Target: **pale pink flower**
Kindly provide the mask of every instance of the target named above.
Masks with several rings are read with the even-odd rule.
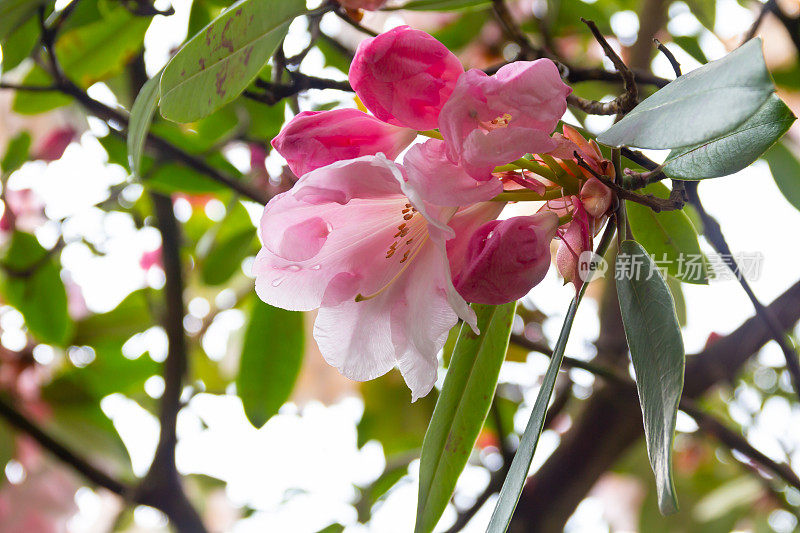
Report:
[[[459,78],[451,97],[444,106],[439,117],[439,127],[447,146],[450,159],[464,167],[466,171],[477,180],[489,179],[494,167],[517,159],[528,153],[544,153],[554,149],[559,144],[549,136],[566,110],[566,97],[572,90],[562,82],[557,67],[548,58],[530,62],[515,62],[504,66],[492,77],[477,69],[469,70]]]
[[[501,221],[495,220],[485,223],[471,236],[464,267],[454,278],[454,286],[465,300],[476,303],[498,305],[519,299],[527,294],[532,288],[543,280],[550,266],[551,259],[549,247],[558,227],[558,216],[551,212],[544,211],[531,216],[514,217]]]
[[[291,190],[272,199],[264,210],[259,231],[262,247],[254,266],[257,294],[268,304],[292,310],[305,311],[320,308],[313,332],[324,358],[348,378],[361,381],[376,378],[398,365],[415,399],[427,394],[436,382],[437,356],[458,316],[476,328],[476,316],[453,287],[444,243],[456,234],[446,223],[460,223],[460,218],[477,216],[475,212],[457,213],[457,207],[443,207],[428,203],[428,196],[437,197],[450,187],[450,179],[416,173],[403,173],[402,167],[381,154],[337,162],[304,175]],[[486,184],[486,200],[495,194],[495,186]],[[459,202],[457,191],[453,203]]]
[[[588,264],[590,257],[582,253],[593,250],[593,239],[596,233],[602,228],[605,218],[595,218],[588,215],[581,202],[575,197],[570,197],[574,204],[573,219],[566,225],[566,229],[558,233],[561,240],[556,256],[556,263],[558,271],[566,282],[572,282],[575,287],[576,291],[580,289],[584,281],[582,275],[588,274]]]
[[[153,250],[146,251],[142,253],[139,261],[139,265],[142,270],[147,271],[155,267],[162,268],[162,250],[160,246],[157,249]]]
[[[358,9],[371,10],[373,11],[381,8],[386,2],[386,0],[337,0],[343,7],[350,9]]]
[[[459,59],[441,43],[426,33],[404,25],[361,42],[351,65],[349,73],[350,83],[363,104],[378,118],[388,123],[420,130],[435,129],[440,111],[453,91],[457,80],[464,71]]]
[[[272,145],[286,160],[291,170],[298,176],[340,160],[352,159],[362,156],[383,153],[390,159],[394,159],[415,139],[417,134],[415,130],[391,125],[356,109],[339,109],[330,111],[314,112],[304,111],[295,116],[272,141]]]

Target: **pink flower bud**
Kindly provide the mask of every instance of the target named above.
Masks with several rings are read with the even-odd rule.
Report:
[[[378,9],[382,7],[386,2],[386,0],[338,0],[339,4],[348,9],[361,9],[373,11]]]
[[[440,110],[453,92],[457,79],[464,71],[459,59],[441,43],[425,32],[402,26],[381,34],[374,38],[364,40],[359,46],[349,72],[350,83],[365,106],[378,118],[391,124],[422,130],[436,128]]]
[[[43,139],[35,154],[35,158],[49,162],[60,159],[68,146],[76,136],[77,132],[72,127],[65,127],[50,131]]]
[[[545,277],[551,262],[549,243],[554,238],[558,225],[558,217],[552,212],[543,212],[530,216],[515,217],[502,221],[490,221],[479,228],[470,239],[465,266],[453,281],[457,291],[469,302],[497,305],[515,300],[524,296]]]
[[[329,111],[315,112],[302,112],[289,122],[277,137],[272,140],[272,145],[287,161],[290,168],[296,176],[301,176],[313,170],[341,160],[348,160],[367,155],[374,155],[380,152],[390,159],[397,157],[416,137],[416,131],[391,125],[381,121],[372,116],[355,109],[338,109]]]
[[[599,218],[607,212],[613,201],[613,195],[612,191],[595,177],[590,177],[584,184],[580,192],[580,199],[588,215],[595,218]]]

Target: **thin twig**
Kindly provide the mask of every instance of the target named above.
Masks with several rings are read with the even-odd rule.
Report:
[[[612,190],[620,198],[644,205],[656,212],[677,210],[683,208],[683,201],[672,197],[665,199],[657,197],[651,194],[639,194],[628,190],[611,180],[595,171],[586,163],[577,151],[573,152],[577,160],[578,165],[588,171],[595,177]]]
[[[358,22],[352,19],[346,12],[343,8],[337,6],[333,11],[336,15],[338,17],[346,23],[359,31],[368,35],[374,37],[378,36],[378,33],[372,30],[365,27]]]
[[[658,50],[662,52],[666,56],[672,67],[675,73],[676,77],[680,77],[682,75],[680,63],[677,60],[672,52],[662,43],[656,38],[653,38],[653,42],[657,45]]]
[[[11,425],[31,437],[44,449],[51,453],[60,460],[71,467],[88,480],[93,483],[125,498],[129,497],[132,493],[131,488],[94,466],[85,458],[73,451],[50,435],[20,412],[9,403],[0,398],[0,416]]]
[[[493,0],[492,6],[494,14],[508,36],[512,40],[520,47],[520,59],[527,59],[525,60],[538,59],[548,55],[533,43],[525,32],[515,23],[511,14],[504,0]]]
[[[610,102],[600,102],[582,98],[573,94],[568,96],[568,103],[590,114],[605,115],[623,115],[635,107],[638,102],[638,90],[633,72],[627,66],[609,44],[593,21],[582,18],[581,19],[588,27],[608,58],[617,70],[623,82],[624,93]]]

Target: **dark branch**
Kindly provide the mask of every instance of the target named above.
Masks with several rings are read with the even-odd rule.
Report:
[[[658,50],[662,52],[666,56],[672,67],[675,73],[676,77],[680,77],[682,75],[680,63],[677,60],[672,52],[662,43],[655,37],[653,40],[657,46]]]
[[[603,115],[623,115],[635,107],[638,102],[638,90],[633,72],[627,66],[609,44],[593,21],[580,18],[587,25],[595,38],[602,48],[605,54],[615,67],[623,82],[625,92],[610,102],[601,102],[585,99],[572,94],[568,96],[568,103],[590,114]]]
[[[0,415],[11,425],[34,439],[40,446],[71,467],[92,483],[125,498],[129,497],[133,493],[129,487],[93,465],[85,458],[79,455],[54,438],[0,397]]]

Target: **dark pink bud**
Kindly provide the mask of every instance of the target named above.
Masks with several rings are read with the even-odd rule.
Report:
[[[43,139],[35,154],[35,158],[49,162],[57,160],[61,158],[68,145],[74,140],[77,135],[77,131],[70,127],[65,127],[50,131]]]
[[[391,124],[421,130],[436,129],[440,111],[454,90],[458,78],[464,71],[459,59],[441,43],[427,33],[404,25],[361,42],[349,71],[350,83],[363,104],[378,118]]]
[[[549,244],[554,237],[558,226],[558,217],[552,212],[542,212],[531,216],[516,217],[501,221],[490,221],[479,228],[470,239],[465,266],[454,280],[454,285],[463,298],[470,302],[497,305],[515,300],[524,296],[545,277],[551,262]]]
[[[338,161],[353,159],[367,155],[374,155],[380,152],[390,159],[397,157],[416,137],[416,131],[391,125],[356,109],[339,109],[322,112],[302,112],[292,119],[272,142],[272,146],[286,159],[291,170],[299,177],[311,171]]]

